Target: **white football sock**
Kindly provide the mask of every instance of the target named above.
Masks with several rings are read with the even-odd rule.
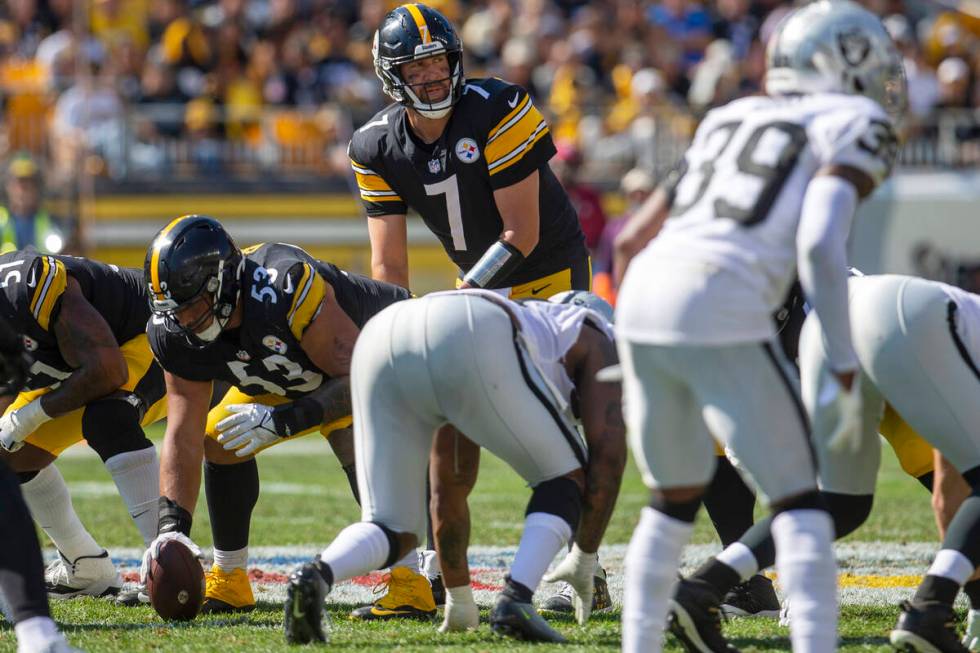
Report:
[[[523,532],[510,572],[510,578],[535,592],[549,566],[557,554],[564,549],[572,534],[571,526],[563,519],[553,514],[537,512],[527,515]]]
[[[441,574],[441,567],[439,558],[436,551],[424,550],[420,554],[420,563],[421,571],[427,578],[431,579],[438,578]]]
[[[790,627],[792,650],[796,653],[828,653],[836,650],[838,609],[836,585],[837,571],[832,545],[834,534],[833,523],[827,511],[804,509],[781,512],[773,520],[771,529],[776,548],[776,567],[780,583],[792,608]]]
[[[15,625],[15,631],[18,643],[18,653],[32,653],[41,650],[54,641],[62,640],[63,636],[53,620],[49,617],[39,616],[21,621]]]
[[[141,450],[125,452],[111,457],[105,461],[105,466],[110,473],[128,510],[144,541],[144,546],[148,546],[157,535],[159,487],[159,468],[155,447],[151,446]]]
[[[33,479],[21,485],[23,495],[33,517],[63,555],[71,562],[82,556],[99,556],[104,550],[85,529],[74,510],[66,484],[60,472],[53,463],[40,471]]]
[[[681,553],[693,530],[693,524],[672,518],[649,507],[642,509],[639,523],[631,539],[625,559],[622,642],[622,652],[627,653],[659,653],[663,646],[663,638],[669,606],[669,601],[674,594]]]
[[[418,551],[413,549],[400,560],[395,563],[392,567],[400,567],[409,569],[416,574],[420,574],[419,555]]]
[[[390,547],[387,535],[378,525],[368,522],[357,522],[345,528],[321,554],[321,561],[330,567],[334,575],[333,584],[379,569],[384,565],[390,555]]]
[[[750,548],[741,542],[736,541],[724,549],[721,553],[716,556],[716,560],[732,568],[740,577],[742,581],[748,580],[750,577],[759,572],[759,568],[758,563]]]
[[[215,548],[213,551],[214,557],[214,564],[219,567],[222,571],[230,572],[237,568],[247,570],[248,552],[248,546],[241,549],[233,551],[222,551]]]
[[[938,576],[952,580],[962,586],[973,575],[974,567],[968,558],[960,552],[954,549],[942,549],[936,555],[932,564],[926,574]]]

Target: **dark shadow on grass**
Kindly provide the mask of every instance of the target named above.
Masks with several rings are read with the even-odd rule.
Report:
[[[739,649],[750,647],[760,650],[789,651],[791,646],[789,637],[728,637],[729,641]],[[868,635],[869,636],[847,636],[839,638],[839,647],[855,645],[890,647],[888,637]]]

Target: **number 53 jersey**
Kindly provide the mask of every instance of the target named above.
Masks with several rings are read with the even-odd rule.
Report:
[[[818,170],[828,165],[846,166],[864,172],[876,186],[889,176],[897,151],[897,140],[888,116],[875,102],[860,96],[827,93],[790,97],[748,97],[708,112],[686,154],[667,182],[675,194],[670,213],[661,231],[630,264],[619,299],[617,334],[632,341],[654,344],[716,345],[767,340],[775,335],[771,316],[783,301],[795,275],[797,229],[805,192]]]
[[[224,380],[252,397],[270,394],[296,399],[316,390],[329,376],[311,362],[299,344],[303,333],[316,316],[328,284],[332,287],[339,306],[360,329],[371,317],[393,302],[409,298],[410,294],[406,289],[341,270],[332,264],[317,260],[298,247],[278,243],[259,245],[244,250],[245,264],[241,279],[242,322],[239,327],[225,330],[216,341],[202,349],[194,349],[183,334],[170,331],[163,322],[151,317],[147,328],[151,349],[164,370],[187,380],[198,381]]]

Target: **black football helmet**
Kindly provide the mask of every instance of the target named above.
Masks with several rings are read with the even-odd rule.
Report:
[[[376,74],[382,80],[384,92],[394,100],[417,111],[426,118],[441,118],[461,99],[465,84],[463,71],[461,42],[452,24],[439,12],[424,4],[403,4],[386,15],[375,35],[372,49]],[[450,74],[450,92],[444,100],[432,103],[422,101],[402,77],[400,67],[405,63],[430,57],[444,53],[448,59]]]
[[[169,331],[182,333],[194,347],[205,347],[216,338],[227,323],[238,302],[241,287],[240,278],[244,263],[242,252],[219,222],[210,217],[198,215],[185,215],[174,220],[156,235],[147,253],[144,265],[144,277],[150,292],[150,307],[154,315],[161,316]],[[175,315],[181,309],[205,295],[209,296],[211,309],[192,324],[183,327]],[[213,316],[214,322],[203,331],[199,332],[209,316]]]

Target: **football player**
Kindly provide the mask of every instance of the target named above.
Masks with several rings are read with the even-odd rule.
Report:
[[[661,650],[681,549],[688,538],[714,465],[712,433],[734,452],[770,503],[778,573],[793,607],[791,638],[794,650],[829,651],[836,649],[836,570],[831,545],[834,527],[818,489],[805,416],[793,375],[777,346],[770,316],[785,297],[797,265],[802,289],[825,327],[829,362],[846,397],[854,397],[857,359],[850,342],[847,296],[846,240],[856,205],[890,174],[898,146],[891,120],[904,109],[906,94],[900,56],[879,19],[854,3],[818,1],[797,10],[781,23],[767,46],[766,96],[740,99],[707,113],[678,169],[621,234],[619,270],[626,270],[617,308],[617,333],[624,374],[624,406],[633,449],[652,495],[651,506],[644,510],[628,551],[623,618],[624,651]],[[780,451],[780,465],[770,464],[772,450]],[[675,603],[676,624],[686,619]],[[674,629],[683,638],[691,629]]]
[[[851,332],[859,364],[855,401],[832,401],[834,382],[824,342],[825,333],[818,316],[809,317],[801,339],[801,368],[804,401],[813,416],[814,443],[823,479],[836,488],[850,488],[853,493],[873,491],[881,453],[876,427],[885,401],[934,446],[970,486],[971,492],[950,515],[941,548],[911,601],[904,602],[898,624],[891,634],[891,642],[899,651],[966,652],[957,635],[952,602],[980,562],[980,413],[975,397],[980,378],[980,297],[949,285],[906,276],[884,275],[855,278],[850,281]],[[795,606],[791,604],[791,616],[795,618]]]
[[[318,558],[290,575],[285,608],[285,634],[291,644],[325,640],[321,622],[325,596],[337,582],[392,564],[421,541],[427,524],[426,469],[436,428],[451,422],[507,463],[533,487],[519,548],[489,619],[495,633],[532,641],[561,642],[565,640],[537,614],[531,599],[554,556],[574,537],[575,545],[555,572],[573,585],[577,596],[576,617],[583,624],[591,611],[598,547],[613,509],[625,463],[625,433],[621,417],[619,384],[599,382],[597,371],[617,362],[611,324],[597,311],[574,302],[512,302],[490,291],[441,292],[391,306],[369,322],[355,349],[352,369],[355,445],[363,520],[344,529]],[[477,627],[478,615],[467,577],[447,594],[445,628],[454,630]],[[581,417],[582,433],[576,428],[576,415]]]
[[[373,277],[408,287],[407,211],[413,209],[440,241],[459,272],[458,287],[490,288],[512,298],[545,298],[562,291],[591,288],[589,255],[574,207],[547,163],[556,152],[549,129],[525,89],[496,78],[465,78],[461,43],[454,27],[441,13],[421,3],[404,4],[385,16],[375,36],[373,50],[376,73],[393,102],[354,133],[348,153],[368,219]],[[446,529],[470,523],[465,497],[476,481],[480,449],[448,426],[436,437],[432,465],[433,508],[442,512]],[[436,614],[428,583],[417,574],[417,557],[410,553],[392,574],[389,594],[354,614],[364,618],[418,617]],[[610,605],[603,575],[598,576],[597,607]],[[570,594],[550,599],[546,607],[571,610]],[[442,561],[443,565],[465,565],[465,559]]]
[[[144,555],[154,557],[162,540],[175,538],[196,549],[189,537],[201,479],[201,463],[204,458],[204,480],[214,544],[214,564],[207,577],[203,612],[239,612],[254,609],[255,601],[246,572],[249,523],[260,489],[255,455],[265,447],[318,430],[329,439],[355,489],[352,453],[343,454],[350,436],[349,364],[354,343],[364,322],[387,305],[410,296],[405,289],[340,270],[332,264],[316,260],[298,247],[284,244],[262,244],[241,251],[220,224],[210,217],[193,215],[176,218],[157,234],[147,253],[144,272],[153,314],[147,329],[152,350],[164,370],[169,400],[169,415],[161,457],[159,536]],[[217,406],[209,408],[213,381],[232,385]]]
[[[49,653],[71,653],[76,650],[70,647],[52,619],[46,594],[41,551],[29,510],[24,502],[17,477],[4,462],[0,459],[0,524],[6,539],[0,550],[0,591],[9,607],[18,643],[18,653],[45,651]],[[31,362],[24,351],[22,338],[14,332],[5,319],[0,318],[0,395],[16,394],[23,386]]]
[[[86,530],[75,513],[63,478],[52,462],[61,452],[84,438],[103,460],[146,545],[155,535],[154,507],[158,497],[158,464],[155,450],[142,428],[165,415],[163,372],[154,361],[145,336],[145,322],[150,313],[140,271],[69,256],[42,255],[30,249],[0,255],[0,312],[23,337],[25,347],[33,360],[24,389],[14,397],[8,397],[0,428],[0,455],[20,477],[24,496],[33,516],[58,549],[60,556],[44,573],[51,597],[117,594],[122,583],[107,553]]]

